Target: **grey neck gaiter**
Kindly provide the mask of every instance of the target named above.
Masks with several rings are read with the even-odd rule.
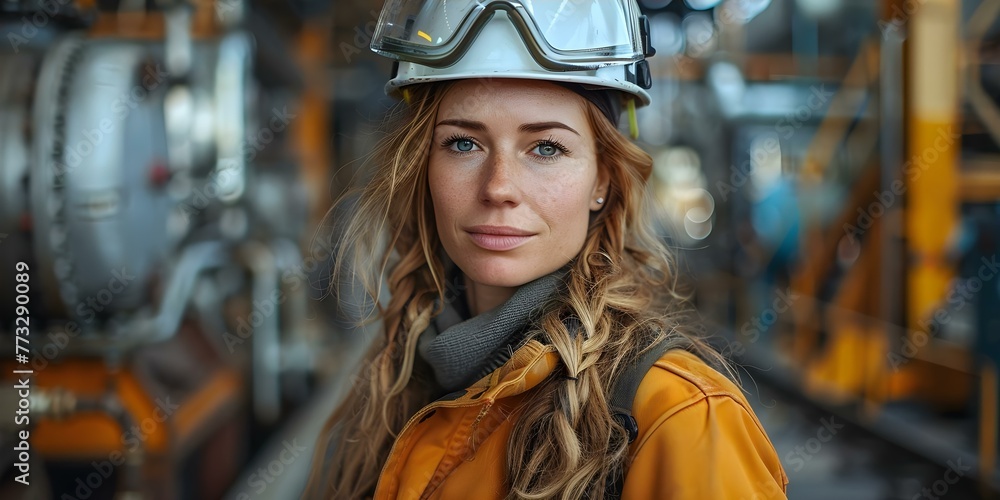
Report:
[[[496,308],[465,320],[459,311],[465,308],[454,303],[467,300],[465,294],[459,294],[450,302],[445,305],[442,313],[434,318],[418,340],[418,353],[432,367],[438,384],[449,393],[465,388],[496,369],[509,359],[509,353],[530,325],[538,309],[545,304],[550,297],[559,290],[569,266],[565,267],[523,285],[505,302]]]

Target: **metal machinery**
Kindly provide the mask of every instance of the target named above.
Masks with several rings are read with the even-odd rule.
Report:
[[[304,187],[324,158],[321,142],[302,138],[301,126],[323,120],[322,107],[303,110],[299,105],[308,97],[289,49],[268,39],[272,35],[242,0],[151,4],[18,0],[0,3],[0,25],[7,36],[0,52],[0,282],[14,284],[17,261],[29,267],[30,359],[21,365],[5,347],[2,411],[13,411],[24,398],[12,389],[11,370],[29,370],[30,424],[18,425],[6,416],[0,424],[0,457],[8,480],[0,490],[2,498],[218,498],[269,431],[309,394],[318,343],[304,321],[309,270],[299,250],[315,194]],[[0,337],[6,346],[15,346],[13,288],[0,289]],[[17,452],[20,431],[29,431],[30,462],[20,464]],[[30,469],[30,489],[12,480]]]
[[[664,210],[674,222],[673,239],[683,246],[702,248],[689,259],[698,278],[696,297],[704,317],[718,320],[730,333],[722,348],[735,358],[767,370],[759,375],[871,430],[874,434],[942,466],[957,459],[971,465],[984,494],[1000,489],[1000,470],[997,466],[998,394],[997,370],[1000,354],[1000,77],[995,69],[1000,28],[1000,3],[986,0],[856,1],[735,1],[639,2],[649,10],[660,55],[675,53],[657,66],[663,112],[645,116],[644,138],[659,156],[656,177],[670,202]]]

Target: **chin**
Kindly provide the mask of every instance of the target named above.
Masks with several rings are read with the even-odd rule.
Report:
[[[500,287],[518,287],[555,271],[567,264],[570,260],[553,262],[545,261],[530,260],[522,256],[485,256],[472,254],[456,263],[466,276],[474,282],[481,285]]]
[[[481,285],[500,287],[518,287],[546,274],[537,264],[524,262],[524,259],[490,256],[488,257],[475,257],[463,260],[458,265],[465,275],[474,282]]]
[[[521,265],[477,264],[470,264],[467,270],[463,268],[463,271],[472,281],[481,285],[497,287],[518,287],[536,278],[533,274],[528,272]]]

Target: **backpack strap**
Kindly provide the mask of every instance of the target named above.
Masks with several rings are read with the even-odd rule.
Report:
[[[612,385],[609,392],[609,408],[614,419],[627,430],[629,445],[638,437],[638,425],[632,414],[632,407],[636,392],[642,380],[655,363],[659,359],[670,349],[669,342],[660,341],[645,352],[632,364],[624,368]],[[606,482],[605,497],[610,500],[619,500],[624,487],[625,471],[621,470],[616,474],[609,475]],[[582,327],[580,321],[575,317],[564,318],[564,323],[571,335],[575,335]]]
[[[669,350],[668,342],[662,341],[650,348],[633,363],[622,371],[611,387],[609,405],[613,418],[627,430],[630,445],[638,437],[638,425],[632,414],[632,407],[636,392],[642,380],[655,363],[659,359]],[[625,479],[624,469],[617,474],[608,477],[606,492],[606,499],[620,499]]]

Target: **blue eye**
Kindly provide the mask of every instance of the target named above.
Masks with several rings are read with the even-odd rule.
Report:
[[[461,153],[466,153],[474,151],[477,146],[474,140],[470,137],[462,135],[454,135],[441,142],[441,146],[454,152]]]
[[[570,153],[568,149],[560,143],[552,139],[538,141],[533,149],[533,153],[541,159],[550,160],[555,161],[561,155]]]
[[[551,144],[539,144],[536,148],[540,156],[553,156],[559,153],[559,149]]]

